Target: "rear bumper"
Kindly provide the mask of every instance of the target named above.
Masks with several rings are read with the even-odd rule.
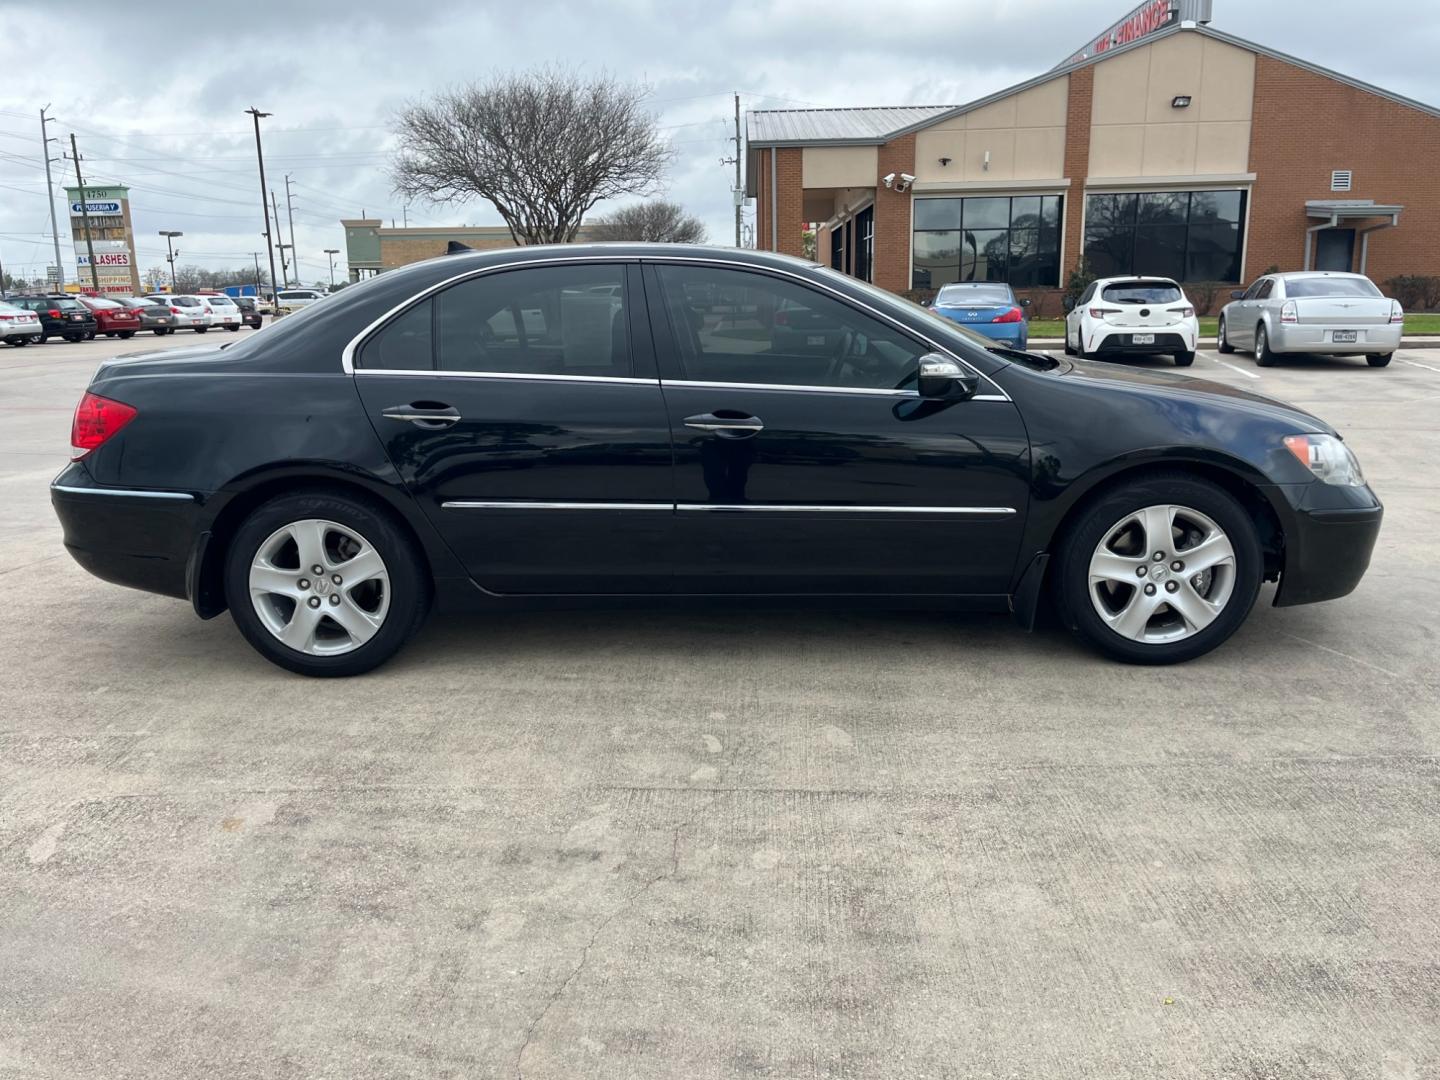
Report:
[[[1014,323],[975,323],[952,320],[968,329],[1000,343],[1022,349],[1028,344],[1028,324],[1024,322]]]
[[[1383,508],[1377,501],[1372,507],[1296,511],[1286,529],[1284,567],[1274,602],[1275,606],[1291,606],[1319,602],[1345,596],[1354,590],[1368,568],[1383,518]]]
[[[20,326],[10,325],[0,329],[0,340],[27,339],[42,334],[42,327],[38,324],[24,324]]]
[[[200,506],[194,493],[166,491],[109,488],[96,485],[83,467],[72,463],[51,484],[52,505],[62,526],[65,547],[80,566],[95,576],[112,583],[183,599],[187,597],[187,568],[199,526]]]
[[[1348,326],[1317,324],[1293,324],[1277,323],[1269,334],[1271,351],[1279,353],[1369,354],[1393,352],[1400,348],[1403,331],[1403,323],[1362,326]],[[1335,330],[1355,332],[1357,341],[1336,343],[1333,338]]]
[[[1096,347],[1092,347],[1091,352],[1097,354],[1119,353],[1138,354],[1173,354],[1177,352],[1193,352],[1196,348],[1196,336],[1188,331],[1166,330],[1153,331],[1154,343],[1138,344],[1134,342],[1135,331],[1114,332],[1104,336]]]

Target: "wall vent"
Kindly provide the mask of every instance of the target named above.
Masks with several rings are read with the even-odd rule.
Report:
[[[1336,170],[1332,171],[1331,183],[1331,192],[1347,192],[1351,190],[1353,178],[1352,171],[1348,170]]]

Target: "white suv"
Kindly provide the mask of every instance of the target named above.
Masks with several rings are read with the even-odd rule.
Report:
[[[322,299],[324,294],[316,290],[308,289],[282,289],[277,294],[276,301],[279,314],[288,314],[299,310]]]
[[[154,293],[145,297],[160,303],[168,304],[175,321],[176,329],[191,329],[198,333],[206,333],[214,325],[220,324],[209,303],[209,297],[199,295]]]
[[[1199,330],[1194,308],[1176,281],[1155,277],[1120,277],[1100,279],[1092,283],[1068,312],[1065,322],[1065,354],[1090,359],[1126,354],[1171,354],[1177,366],[1188,367],[1194,362]]]
[[[214,316],[214,325],[221,326],[232,332],[238,332],[242,324],[242,315],[240,309],[228,295],[207,295],[203,297],[211,309]]]

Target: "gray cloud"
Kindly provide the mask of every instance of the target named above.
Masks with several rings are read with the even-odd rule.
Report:
[[[164,260],[158,228],[182,228],[182,261],[215,267],[243,265],[263,243],[253,140],[243,109],[253,104],[276,114],[264,123],[267,175],[283,199],[283,176],[293,177],[296,238],[305,280],[324,278],[326,247],[344,247],[338,218],[366,212],[399,222],[403,212],[386,178],[389,118],[406,100],[499,70],[559,62],[647,83],[661,125],[678,152],[667,193],[703,217],[713,242],[728,243],[733,233],[730,197],[731,90],[740,90],[745,107],[964,102],[1033,76],[1058,62],[1126,9],[1126,2],[1093,5],[1064,0],[968,0],[943,6],[930,0],[708,3],[631,0],[589,5],[545,0],[421,7],[357,0],[344,6],[252,3],[242,19],[212,11],[213,32],[181,44],[158,33],[152,19],[110,15],[82,64],[56,57],[47,20],[26,17],[30,3],[0,0],[0,22],[17,42],[0,83],[0,255],[11,272],[36,273],[51,259],[36,113],[47,102],[60,121],[51,132],[78,135],[89,178],[130,184],[143,267]],[[1329,27],[1354,15],[1350,0],[1298,0],[1260,4],[1215,0],[1217,27],[1414,97],[1440,103],[1440,74],[1431,61],[1440,42],[1440,12],[1402,0],[1370,0],[1365,23],[1384,32],[1339,36]],[[410,221],[420,224],[498,224],[493,208],[479,202],[461,207],[411,206]]]

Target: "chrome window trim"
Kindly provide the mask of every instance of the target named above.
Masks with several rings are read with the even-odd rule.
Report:
[[[659,385],[659,380],[633,377],[519,373],[511,372],[485,372],[400,369],[358,369],[353,373],[358,376],[380,375],[387,376],[416,376],[450,378],[596,383],[613,384]]]
[[[663,380],[663,386],[716,389],[734,389],[813,392],[835,394],[861,395],[908,398],[918,398],[918,392],[909,390],[870,388],[854,388],[800,384],[781,384],[692,380]]]
[[[1019,512],[1013,507],[955,506],[931,506],[788,504],[633,503],[621,502],[575,502],[507,500],[450,500],[441,503],[443,510],[495,509],[503,510],[654,511],[679,512],[773,512],[883,514],[935,514],[1009,516]]]
[[[133,489],[92,488],[53,484],[51,489],[69,494],[161,499],[161,500],[194,501],[196,497],[190,493],[141,490]]]
[[[975,368],[952,350],[923,333],[863,301],[851,297],[822,280],[817,280],[780,267],[738,259],[655,254],[635,255],[603,254],[541,259],[522,259],[471,269],[431,285],[395,305],[362,329],[347,343],[341,354],[342,371],[350,376],[357,373],[354,363],[354,355],[366,338],[395,316],[414,304],[458,282],[502,271],[542,265],[564,265],[599,262],[621,265],[636,263],[663,263],[712,265],[731,269],[742,268],[788,278],[831,295],[842,302],[857,307],[906,334],[916,338],[954,360],[967,370],[995,389],[995,394],[976,395],[968,400],[1011,400],[1003,388],[988,375]],[[438,371],[406,371],[406,374],[427,375],[445,374]],[[551,376],[558,379],[589,378],[581,376]],[[818,388],[845,390],[851,388]],[[717,384],[731,387],[738,384]],[[539,376],[519,376],[533,379]],[[658,380],[638,380],[646,383]]]

